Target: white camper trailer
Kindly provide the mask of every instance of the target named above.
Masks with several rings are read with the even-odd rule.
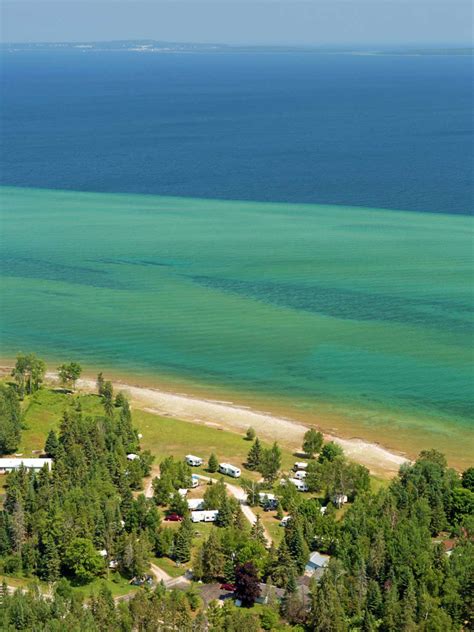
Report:
[[[305,479],[307,475],[307,472],[303,470],[299,470],[294,474],[294,478],[301,480]]]
[[[295,462],[293,470],[294,469],[295,471],[302,470],[306,470],[308,466],[308,463],[306,462]]]
[[[238,468],[230,464],[226,463],[223,463],[219,464],[219,471],[220,473],[228,475],[234,478],[238,478],[241,474],[241,470]]]
[[[301,480],[297,478],[289,478],[288,481],[294,485],[297,489],[299,491],[304,492],[308,491],[308,486]]]
[[[200,467],[203,463],[203,459],[194,455],[189,454],[185,456],[186,463],[191,466],[196,467]]]
[[[204,522],[215,522],[218,514],[218,510],[203,510],[199,511],[191,511],[191,519],[193,523]]]

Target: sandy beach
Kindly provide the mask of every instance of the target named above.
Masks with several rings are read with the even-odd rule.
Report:
[[[241,433],[251,426],[255,429],[258,435],[269,441],[276,441],[295,451],[301,448],[304,434],[309,427],[297,421],[240,406],[231,402],[200,398],[170,392],[155,388],[136,386],[119,381],[114,381],[113,386],[116,391],[121,391],[127,394],[133,407],[158,415],[184,420],[193,423],[203,424]],[[396,474],[401,464],[409,460],[402,455],[392,452],[379,445],[365,441],[359,438],[342,438],[324,433],[325,439],[337,442],[344,450],[348,458],[364,465],[374,474],[384,477],[390,477]],[[77,389],[86,392],[96,392],[95,379],[83,378],[78,381]],[[58,381],[56,373],[48,372],[46,378],[52,382]]]

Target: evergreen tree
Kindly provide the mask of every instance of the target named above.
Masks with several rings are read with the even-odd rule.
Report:
[[[176,534],[174,546],[174,556],[176,560],[181,563],[187,562],[190,560],[193,531],[193,525],[189,516],[186,516],[182,522]]]
[[[44,450],[48,457],[55,458],[59,447],[59,441],[56,433],[53,429],[49,431],[45,445]]]
[[[20,406],[17,395],[14,389],[4,384],[0,383],[0,454],[10,454],[16,450],[19,444],[21,436],[21,415]]]
[[[103,396],[103,389],[105,381],[104,377],[102,372],[99,372],[97,376],[96,382],[97,392],[99,396]]]
[[[300,519],[295,518],[290,521],[285,529],[285,533],[284,538],[291,556],[299,573],[302,573],[305,567],[309,557],[309,552],[308,547],[303,536]]]
[[[260,440],[256,437],[249,451],[247,458],[246,465],[247,469],[254,471],[258,469],[261,463],[263,449],[261,445]]]
[[[260,516],[258,513],[256,516],[256,520],[252,526],[250,535],[253,540],[259,542],[265,546],[267,542],[266,541],[265,531],[263,526],[261,522]]]
[[[222,577],[223,575],[225,560],[220,541],[216,530],[212,530],[207,540],[202,547],[201,554],[202,576],[205,581],[213,581]]]
[[[219,463],[217,457],[214,453],[211,453],[211,454],[208,461],[208,468],[207,468],[209,472],[213,473],[217,472],[219,465]]]
[[[227,495],[223,497],[223,498],[219,507],[219,512],[216,518],[216,524],[222,527],[226,527],[231,525],[233,521],[233,514],[231,502]]]

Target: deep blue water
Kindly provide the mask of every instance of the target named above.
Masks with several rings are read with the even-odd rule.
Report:
[[[317,54],[144,54],[129,52],[67,52],[19,52],[2,54],[2,144],[0,178],[3,185],[111,192],[133,192],[196,197],[342,204],[381,208],[462,213],[473,211],[473,185],[472,60],[466,56],[368,56]]]

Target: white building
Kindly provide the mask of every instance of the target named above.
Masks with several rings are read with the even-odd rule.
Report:
[[[200,467],[203,463],[203,459],[194,455],[190,454],[185,456],[185,459],[188,465],[195,467]]]
[[[0,458],[0,474],[4,474],[20,468],[22,466],[29,470],[37,471],[42,469],[46,464],[49,470],[51,470],[53,460],[49,458],[18,458]]]
[[[316,551],[310,553],[310,557],[308,562],[305,567],[305,574],[309,574],[311,575],[318,569],[326,567],[330,559],[330,556],[322,554]]]
[[[219,512],[218,510],[203,510],[199,511],[191,511],[191,519],[193,523],[202,522],[215,522],[216,519]]]
[[[202,509],[204,505],[204,499],[200,498],[190,498],[192,499],[187,499],[188,508],[193,511]]]
[[[235,466],[232,465],[227,463],[220,463],[219,466],[219,472],[230,476],[236,478],[240,477],[241,473],[241,470]]]

